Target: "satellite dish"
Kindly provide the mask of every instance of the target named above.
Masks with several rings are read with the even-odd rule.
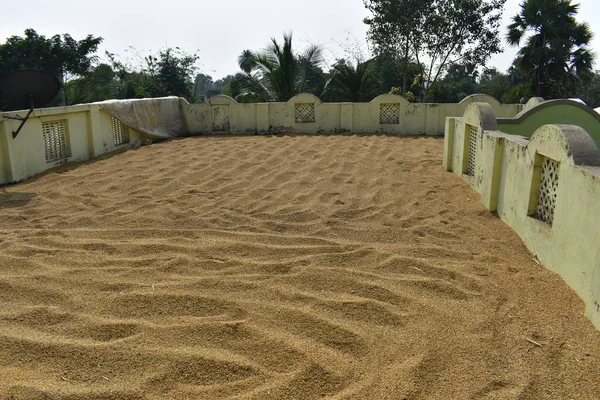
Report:
[[[4,118],[20,120],[21,123],[17,130],[13,132],[13,138],[17,138],[16,137],[33,111],[35,106],[39,107],[44,106],[51,102],[57,94],[60,88],[59,80],[52,74],[43,70],[25,69],[11,72],[0,77],[0,98],[3,99],[11,110],[29,109],[28,114],[24,117],[12,117],[6,116]]]

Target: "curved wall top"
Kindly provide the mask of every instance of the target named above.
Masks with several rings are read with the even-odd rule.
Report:
[[[570,161],[573,165],[600,166],[600,152],[597,146],[589,134],[583,128],[573,125],[546,125],[541,127],[534,132],[527,146],[534,156],[538,152],[550,157],[560,162]]]
[[[238,104],[238,102],[233,98],[229,96],[221,94],[210,97],[207,102],[207,103],[211,105],[217,105],[234,104]]]
[[[318,97],[312,94],[308,93],[301,93],[294,96],[287,101],[287,103],[310,103],[321,104],[322,102]]]
[[[533,108],[546,101],[544,98],[540,97],[533,97],[529,99],[525,105],[524,108],[523,112]]]
[[[494,131],[498,130],[498,125],[497,125],[495,112],[490,104],[481,102],[476,102],[468,105],[465,111],[463,118],[466,124],[482,128],[482,130],[490,131]]]
[[[498,107],[502,104],[501,103],[493,97],[485,94],[474,94],[466,97],[459,102],[460,105],[469,104],[477,102],[490,104],[493,107]]]
[[[584,129],[592,138],[596,144],[600,146],[600,115],[588,106],[577,101],[569,100],[549,100],[522,112],[513,118],[498,118],[499,129],[503,132],[527,137],[531,137],[533,133],[543,125],[552,124],[558,124],[575,125]]]
[[[400,103],[401,106],[407,106],[411,104],[407,99],[400,95],[386,93],[388,94],[383,94],[378,96],[373,99],[370,103],[374,104],[391,103]]]

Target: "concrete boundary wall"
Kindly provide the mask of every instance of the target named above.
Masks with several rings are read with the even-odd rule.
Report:
[[[178,119],[182,114],[188,129],[181,135],[229,134],[322,133],[377,133],[443,135],[446,116],[461,116],[469,104],[478,101],[485,101],[491,104],[498,115],[512,118],[526,107],[521,105],[503,105],[487,95],[472,95],[457,104],[412,104],[401,96],[385,94],[368,103],[324,103],[311,94],[301,94],[284,103],[266,103],[244,104],[222,95],[213,97],[206,104],[190,104],[182,98],[179,102]],[[26,111],[0,113],[0,184],[17,182],[65,162],[87,160],[109,152],[132,146],[140,145],[145,139],[144,135],[132,128],[122,125],[97,103],[35,110],[16,139],[11,136],[21,122],[5,117],[26,115]]]
[[[20,121],[6,118],[5,116],[25,116],[25,111],[0,114],[0,184],[18,182],[65,162],[87,160],[109,152],[142,144],[142,138],[140,133],[120,123],[98,105],[88,104],[35,110],[15,139],[12,133],[18,128]]]
[[[481,202],[491,211],[496,211],[499,217],[516,231],[528,247],[546,267],[556,272],[576,291],[586,304],[586,312],[596,327],[600,329],[600,234],[600,153],[592,137],[580,126],[559,124],[541,126],[531,135],[531,139],[502,132],[494,111],[490,104],[476,103],[469,106],[461,118],[447,118],[446,124],[444,154],[444,168],[461,176],[481,195]]]
[[[440,104],[410,103],[403,97],[398,95],[384,94],[367,103],[324,103],[312,94],[299,94],[286,102],[258,103],[239,103],[231,97],[221,95],[210,98],[208,102],[203,104],[186,104],[182,106],[188,128],[191,134],[221,134],[226,133],[239,134],[298,133],[379,133],[421,135],[444,135],[445,119],[450,116],[461,116],[469,104],[480,101],[486,102],[492,106],[497,115],[505,117],[513,117],[525,109],[526,105],[514,104],[501,104],[490,96],[477,94],[469,96],[457,104]]]

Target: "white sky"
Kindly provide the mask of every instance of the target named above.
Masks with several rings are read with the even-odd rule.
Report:
[[[368,14],[361,0],[196,0],[192,1],[178,0],[163,1],[151,0],[113,0],[93,1],[71,0],[27,0],[27,11],[21,7],[10,7],[6,3],[2,8],[2,23],[0,27],[0,39],[3,43],[10,35],[23,35],[24,29],[33,28],[39,33],[48,36],[58,33],[69,33],[77,40],[88,34],[104,37],[104,41],[98,54],[103,58],[105,49],[126,58],[128,46],[134,46],[139,53],[155,52],[164,46],[179,47],[190,53],[196,52],[200,57],[200,71],[212,76],[215,80],[238,71],[237,56],[245,49],[259,50],[265,47],[271,37],[281,39],[283,32],[293,31],[296,46],[303,48],[310,43],[324,45],[329,59],[345,56],[345,48],[356,48],[357,44],[366,49],[366,26],[362,21]],[[578,21],[588,21],[596,36],[591,47],[600,53],[600,0],[578,0],[581,5]],[[516,52],[515,48],[505,47],[505,53],[494,57],[491,64],[503,72],[509,67]],[[518,12],[520,0],[507,0],[504,18],[507,26],[510,17]],[[596,69],[600,68],[600,62],[596,62]]]

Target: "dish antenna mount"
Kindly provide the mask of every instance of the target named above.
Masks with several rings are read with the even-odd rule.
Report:
[[[0,98],[6,102],[9,110],[17,110],[28,109],[29,111],[25,117],[18,116],[14,117],[5,115],[4,118],[22,121],[16,131],[13,131],[13,138],[16,138],[18,134],[34,110],[34,106],[44,106],[51,102],[57,94],[60,88],[59,80],[52,74],[44,70],[28,69],[24,69],[11,72],[0,77]]]

